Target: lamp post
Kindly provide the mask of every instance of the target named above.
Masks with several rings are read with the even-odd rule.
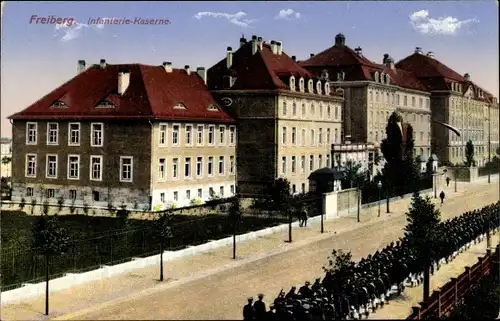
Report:
[[[433,173],[434,183],[434,198],[437,198],[437,173],[435,172]]]
[[[381,192],[382,184],[380,180],[377,184],[378,192],[378,197],[379,195],[378,202],[378,217],[380,217],[381,209]]]
[[[491,123],[490,112],[491,106],[488,106],[488,163],[490,167],[491,165],[491,127]],[[491,183],[491,172],[488,168],[488,183]]]
[[[456,193],[457,191],[457,174],[458,172],[456,168],[455,167],[454,174],[455,177],[454,182],[455,180],[454,185],[454,189]]]
[[[357,222],[360,222],[360,200],[361,202],[360,196],[361,192],[359,187],[359,179],[358,177],[357,184]]]

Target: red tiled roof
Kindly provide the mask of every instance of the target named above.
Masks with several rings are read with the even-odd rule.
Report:
[[[364,56],[357,53],[349,47],[344,45],[335,45],[304,61],[299,62],[300,65],[314,73],[319,73],[325,69],[332,73],[336,73],[342,71],[345,73],[344,81],[368,81],[373,80],[373,73],[378,71],[388,73],[391,79],[391,83],[399,86],[405,88],[423,91],[426,90],[425,86],[410,72],[396,68],[392,69],[384,65],[374,63]]]
[[[188,75],[184,69],[173,69],[171,73],[166,72],[164,66],[151,66],[139,64],[108,65],[102,68],[98,65],[94,65],[51,92],[25,109],[9,117],[11,119],[43,119],[48,118],[71,119],[77,118],[82,119],[101,118],[121,119],[148,118],[166,120],[208,121],[230,122],[234,121],[218,104],[195,71]],[[130,71],[130,83],[123,95],[118,95],[118,73],[122,70]],[[116,108],[95,108],[105,100],[111,102]],[[55,108],[51,107],[57,101],[63,102],[68,108]],[[172,108],[178,103],[182,103],[187,109],[176,109]],[[216,106],[220,111],[208,111],[207,108],[212,105]]]
[[[397,68],[404,69],[412,72],[419,78],[424,78],[441,77],[458,82],[465,80],[464,77],[432,57],[417,53],[415,53],[395,63]]]
[[[208,84],[210,89],[224,89],[222,86],[222,78],[226,75],[231,75],[236,77],[236,81],[231,88],[236,90],[255,89],[271,90],[280,89],[289,89],[288,82],[281,81],[284,76],[293,76],[316,79],[316,77],[300,66],[283,51],[281,55],[273,54],[270,44],[264,43],[261,51],[259,47],[256,53],[252,55],[252,43],[250,40],[233,53],[233,60],[231,68],[227,70],[227,58],[223,59],[209,69],[207,73],[208,77]]]

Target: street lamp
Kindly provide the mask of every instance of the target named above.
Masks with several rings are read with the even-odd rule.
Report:
[[[360,205],[361,201],[360,196],[361,193],[359,183],[359,179],[358,177],[357,184],[357,222],[360,222]]]
[[[378,192],[378,217],[380,217],[381,209],[381,192],[382,184],[380,180],[377,184]]]
[[[491,166],[491,133],[491,123],[490,112],[491,106],[488,106],[488,165]],[[491,183],[491,172],[488,168],[488,183]]]

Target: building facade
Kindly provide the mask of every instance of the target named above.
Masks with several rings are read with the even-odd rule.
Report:
[[[307,192],[309,187],[307,178],[311,172],[323,167],[331,167],[331,144],[341,141],[342,108],[343,98],[335,94],[327,80],[314,76],[297,64],[293,57],[289,57],[283,50],[283,44],[278,41],[265,42],[261,37],[253,36],[250,42],[241,37],[239,50],[233,52],[232,47],[227,48],[226,57],[208,70],[208,85],[211,91],[237,120],[239,133],[237,147],[238,169],[237,179],[240,194],[249,196],[259,194],[277,177],[286,177],[290,181],[292,193]]]
[[[8,138],[3,138],[3,136],[0,140],[1,154],[0,152],[1,166],[1,177],[11,177],[12,159],[12,140]]]
[[[431,128],[430,95],[420,81],[409,72],[396,68],[394,61],[388,54],[384,55],[382,63],[378,64],[371,61],[364,56],[361,47],[352,49],[346,45],[344,34],[338,34],[335,38],[335,45],[317,54],[311,54],[310,58],[299,63],[303,67],[315,75],[329,75],[331,87],[344,89],[345,106],[343,136],[351,136],[354,143],[372,143],[379,149],[381,141],[386,137],[385,129],[389,117],[392,112],[397,111],[403,116],[404,121],[411,123],[414,129],[415,149],[414,154],[429,158],[430,154],[430,144]]]
[[[498,146],[498,100],[472,81],[469,74],[461,75],[436,59],[435,55],[431,52],[424,54],[421,47],[417,47],[413,54],[396,63],[397,67],[412,73],[427,87],[431,100],[432,119],[449,124],[456,128],[461,132],[460,136],[438,125],[432,125],[432,147],[440,161],[461,164],[465,159],[465,145],[470,139],[473,143],[476,164],[482,166],[488,161],[488,142],[491,142],[491,157],[493,157]]]
[[[206,73],[202,67],[193,73],[187,65],[184,69],[173,69],[171,63],[165,63],[161,66],[149,66],[137,64],[121,65],[109,65],[102,59],[100,63],[85,70],[85,61],[78,61],[78,75],[24,110],[11,116],[13,124],[13,200],[19,199],[55,202],[59,199],[77,204],[125,206],[143,209],[150,208],[161,209],[171,206],[184,206],[205,201],[212,197],[227,197],[235,193],[235,145],[237,134],[234,121],[215,100],[205,86]]]

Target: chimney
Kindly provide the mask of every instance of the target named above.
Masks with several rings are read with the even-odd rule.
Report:
[[[296,56],[293,56],[290,58],[294,61],[296,61]]]
[[[206,69],[203,67],[197,67],[197,69],[196,71],[199,77],[204,81],[205,85],[207,84],[207,76]]]
[[[316,55],[314,53],[310,53],[310,58],[314,57]]]
[[[85,60],[78,60],[77,69],[77,73],[80,73],[84,71],[86,66],[86,64]]]
[[[419,54],[423,54],[422,48],[420,47],[416,47],[415,49],[415,53]]]
[[[427,57],[434,58],[434,53],[432,52],[428,52],[427,55]]]
[[[464,76],[465,79],[469,81],[470,79],[470,74],[469,73],[465,73]]]
[[[120,70],[118,74],[118,94],[123,95],[130,83],[130,71]]]
[[[101,68],[105,68],[106,66],[106,60],[105,59],[101,59],[100,62],[100,66]]]
[[[277,47],[277,53],[278,55],[282,55],[282,50],[283,50],[282,46],[282,42],[281,41],[277,41],[276,43]]]
[[[232,47],[227,47],[226,63],[227,69],[230,69],[233,63],[233,56]]]
[[[252,39],[252,55],[256,54],[258,48],[258,44],[257,37],[255,36],[253,36]],[[255,39],[253,38],[255,37]]]
[[[388,56],[389,57],[384,57],[385,62],[384,63],[386,66],[392,69],[395,69],[395,65],[394,60],[392,57]]]
[[[167,73],[171,73],[172,71],[172,63],[170,62],[163,62],[163,66],[165,70]]]
[[[242,37],[240,39],[240,47],[244,46],[243,45],[247,43],[247,42],[246,38]]]
[[[389,53],[388,55],[387,53],[383,55],[383,64],[387,64],[386,63],[387,58],[389,58]]]
[[[191,71],[190,70],[190,66],[188,65],[186,65],[185,64],[184,69],[188,76],[189,74],[190,76]]]
[[[272,52],[274,53],[272,54],[277,54],[277,46],[275,41],[273,39],[270,43]]]
[[[340,34],[336,35],[335,40],[335,46],[340,47],[346,46],[345,45],[345,36],[343,34],[339,33]]]
[[[359,56],[362,56],[362,49],[359,45],[358,47],[354,49],[355,53]]]

